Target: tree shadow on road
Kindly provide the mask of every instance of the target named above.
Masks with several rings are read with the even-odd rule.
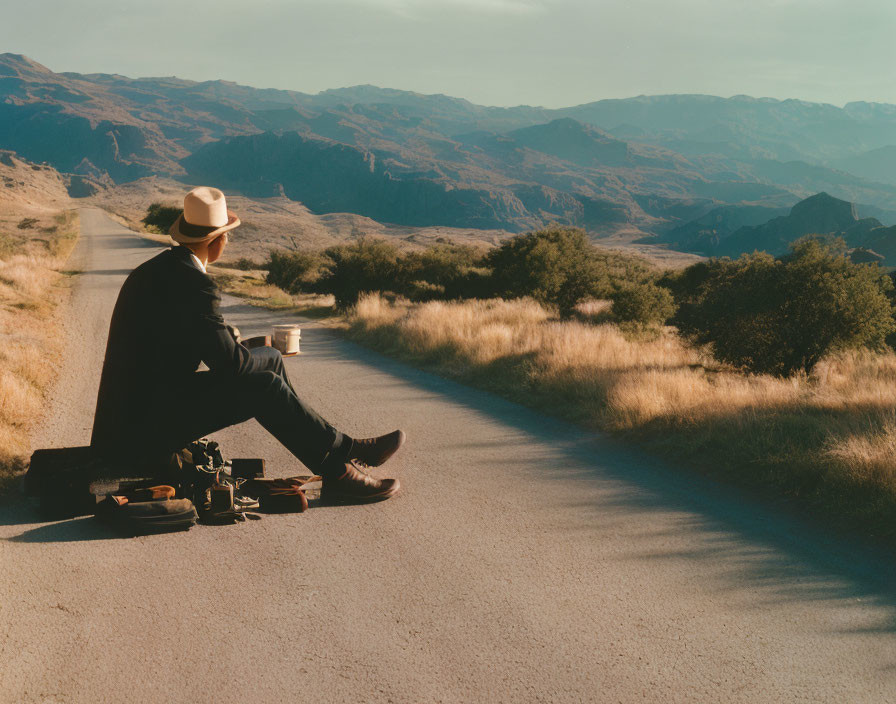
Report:
[[[761,609],[773,602],[822,601],[835,608],[873,605],[885,611],[874,619],[843,623],[842,632],[896,634],[896,550],[837,532],[820,517],[812,517],[784,500],[776,501],[740,488],[725,485],[683,467],[674,466],[633,446],[552,418],[484,391],[474,389],[403,364],[339,338],[338,333],[321,330],[302,339],[310,354],[358,361],[427,392],[492,418],[544,449],[544,457],[531,458],[546,468],[539,478],[580,484],[582,500],[558,507],[558,520],[569,532],[586,531],[597,540],[624,530],[629,550],[613,559],[701,565],[701,571],[712,575],[711,581],[698,585],[749,608]],[[675,527],[664,535],[646,528],[659,513]],[[511,453],[505,461],[510,470],[521,461]],[[470,450],[474,446],[466,440],[459,450]],[[591,496],[599,496],[599,502],[585,500]]]
[[[124,249],[162,249],[167,247],[168,245],[157,242],[138,236],[128,230],[123,228],[120,232],[99,235],[95,236],[102,239],[103,248]]]
[[[127,276],[133,269],[94,269],[87,272],[80,272],[83,273],[88,273],[92,275],[104,275],[123,276]]]

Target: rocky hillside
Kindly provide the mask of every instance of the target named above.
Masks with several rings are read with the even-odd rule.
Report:
[[[70,179],[62,175],[51,166],[44,164],[36,164],[23,159],[13,152],[0,150],[0,210],[5,213],[22,209],[36,209],[40,210],[57,209],[69,203],[69,195]]]
[[[850,247],[864,250],[856,253],[856,258],[871,261],[879,260],[890,266],[896,265],[896,226],[888,227],[875,217],[861,217],[856,205],[822,192],[801,201],[785,213],[779,214],[764,208],[729,207],[716,209],[710,213],[670,232],[667,237],[674,247],[704,254],[735,257],[756,250],[764,250],[776,255],[786,252],[790,243],[806,235],[826,235],[842,237]]]
[[[381,221],[410,225],[448,224],[461,227],[531,229],[549,222],[584,226],[590,217],[600,223],[623,226],[635,219],[645,220],[649,218],[626,193],[618,192],[618,199],[602,199],[593,189],[587,196],[532,182],[495,178],[491,183],[459,164],[452,178],[439,169],[421,173],[400,169],[398,154],[372,151],[332,141],[306,137],[295,133],[265,134],[231,138],[205,146],[182,162],[191,180],[214,182],[256,197],[280,195],[303,202],[315,212],[356,212]],[[520,172],[532,167],[525,153],[518,153]]]
[[[673,229],[663,239],[676,249],[707,254],[717,254],[734,232],[745,226],[756,226],[764,223],[773,218],[787,215],[789,210],[785,208],[775,208],[763,206],[741,206],[728,205],[715,208],[708,213]]]

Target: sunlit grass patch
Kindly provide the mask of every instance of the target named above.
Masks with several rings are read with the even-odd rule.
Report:
[[[47,324],[66,294],[64,267],[77,241],[80,226],[77,211],[65,211],[54,215],[17,219],[18,224],[26,223],[26,228],[15,225],[9,217],[0,219],[0,374],[0,489],[9,487],[25,468],[30,450],[28,438],[30,432],[47,407],[46,394],[55,376],[55,365],[61,353],[61,341],[49,333],[53,326]]]

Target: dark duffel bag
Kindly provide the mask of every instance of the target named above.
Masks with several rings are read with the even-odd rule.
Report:
[[[125,497],[110,495],[96,505],[95,515],[99,519],[127,535],[145,535],[187,530],[197,523],[198,517],[193,503],[188,499],[169,499],[132,502]]]

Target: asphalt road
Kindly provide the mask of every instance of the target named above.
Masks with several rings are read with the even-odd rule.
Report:
[[[593,435],[480,392],[419,372],[347,343],[328,331],[311,327],[303,332],[303,355],[286,362],[297,389],[329,420],[357,437],[405,428],[409,444],[381,470],[399,477],[404,491],[392,501],[361,507],[327,507],[225,527],[197,527],[186,533],[126,539],[112,537],[90,517],[45,524],[22,502],[0,506],[0,702],[16,702],[689,702],[896,702],[896,592],[893,564],[786,516]],[[96,210],[85,210],[72,266],[83,268],[66,327],[70,351],[36,447],[82,444],[88,441],[111,308],[126,272],[158,251]],[[294,474],[302,469],[254,420],[216,435],[229,456],[265,456],[272,475]],[[224,316],[248,336],[286,318],[228,300]]]

